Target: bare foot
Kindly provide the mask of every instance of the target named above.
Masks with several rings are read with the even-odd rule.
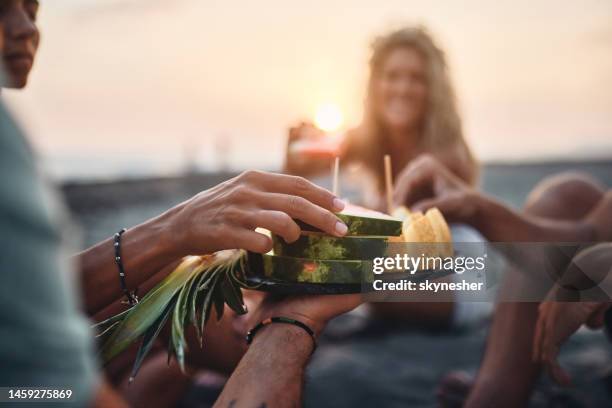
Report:
[[[544,363],[550,376],[559,384],[565,386],[571,385],[571,380],[568,374],[560,365],[557,360],[561,345],[584,324],[592,328],[599,328],[603,326],[604,314],[610,306],[610,302],[566,302],[544,301],[539,308],[539,315],[534,339],[533,356],[533,361]]]
[[[465,371],[452,371],[443,376],[436,391],[436,396],[439,407],[448,408],[458,408],[463,406],[474,383],[474,377]]]

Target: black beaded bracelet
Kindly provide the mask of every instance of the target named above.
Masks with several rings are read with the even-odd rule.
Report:
[[[270,324],[275,323],[291,324],[301,328],[309,334],[313,341],[313,352],[317,349],[317,344],[314,331],[310,327],[303,323],[297,320],[291,318],[285,317],[272,317],[262,321],[249,331],[246,336],[246,340],[247,344],[251,344],[256,333],[260,330],[265,326]]]
[[[115,262],[118,268],[121,288],[125,295],[127,299],[127,303],[131,306],[135,305],[138,301],[138,297],[136,295],[137,290],[135,291],[128,291],[125,276],[125,271],[122,263],[121,252],[121,237],[127,230],[124,228],[117,232],[114,236],[114,244]]]

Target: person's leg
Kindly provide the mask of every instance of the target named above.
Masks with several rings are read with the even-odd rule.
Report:
[[[576,172],[565,172],[546,178],[536,185],[525,201],[524,211],[528,213],[546,218],[561,220],[577,220],[585,217],[597,204],[604,196],[606,188],[590,175]]]
[[[502,302],[497,305],[488,340],[483,361],[465,406],[479,407],[488,406],[525,406],[539,373],[540,367],[532,362],[531,353],[535,325],[537,318],[538,302]],[[603,197],[604,189],[590,177],[574,173],[564,173],[544,180],[535,187],[527,199],[524,209],[526,213],[552,219],[577,220],[585,217],[588,213]],[[502,290],[528,290],[531,282],[521,273],[509,274]]]

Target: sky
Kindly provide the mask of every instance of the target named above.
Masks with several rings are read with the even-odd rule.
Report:
[[[370,43],[375,36],[406,24],[425,24],[446,51],[458,96],[468,142],[481,160],[519,160],[612,158],[612,2],[608,0],[560,1],[503,1],[317,0],[301,1],[169,0],[42,0],[39,24],[43,35],[40,52],[27,91],[7,92],[2,96],[23,126],[51,172],[59,178],[113,177],[123,175],[180,173],[188,161],[204,171],[220,167],[276,169],[282,164],[287,128],[300,120],[312,120],[320,104],[336,104],[344,114],[344,129],[360,122]]]

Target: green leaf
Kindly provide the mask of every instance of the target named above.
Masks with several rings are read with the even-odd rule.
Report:
[[[107,340],[113,332],[114,329],[119,325],[120,321],[116,321],[109,326],[105,329],[97,334],[95,336],[99,344],[102,344],[107,341]]]
[[[107,331],[109,327],[113,326],[120,322],[128,313],[132,309],[128,309],[124,311],[107,319],[97,323],[91,326],[93,330],[100,332],[98,336]]]
[[[166,309],[158,319],[145,333],[143,337],[142,342],[138,350],[136,358],[129,379],[129,383],[132,383],[139,370],[144,360],[154,343],[166,322],[172,310],[172,302],[170,302]]]
[[[200,318],[200,322],[201,332],[204,333],[205,326],[208,321],[210,315],[211,307],[211,303],[213,294],[216,290],[219,280],[223,277],[225,273],[224,268],[220,268],[215,270],[213,275],[207,283],[206,287],[202,289],[201,293],[204,297],[201,312]]]
[[[200,295],[200,287],[203,280],[209,278],[210,274],[214,272],[214,267],[212,270],[208,270],[204,272],[198,276],[192,288],[191,305],[190,315],[190,319],[196,331],[196,335],[201,348],[202,342],[202,334],[200,328],[198,324],[198,313],[201,307],[201,303],[203,302],[203,296]]]
[[[126,349],[130,344],[144,334],[149,327],[153,325],[171,303],[176,301],[174,296],[185,284],[194,273],[203,270],[206,266],[206,260],[200,257],[186,257],[180,265],[152,290],[144,296],[140,302],[131,308],[120,323],[102,346],[100,353],[102,361],[106,363]]]
[[[223,281],[221,285],[222,293],[228,306],[235,312],[240,315],[247,313],[246,305],[245,307],[244,303],[242,293],[240,288],[235,282],[228,274],[224,274]]]
[[[217,315],[217,321],[221,320],[223,316],[225,307],[225,300],[222,291],[218,290],[214,290],[216,291],[213,291],[213,299]]]
[[[96,327],[103,330],[104,341],[100,352],[104,364],[123,351],[134,341],[142,336],[142,340],[132,372],[132,378],[136,375],[145,358],[166,322],[171,319],[171,335],[168,344],[168,365],[174,354],[182,370],[184,370],[184,360],[187,347],[185,339],[185,328],[190,322],[195,324],[201,345],[204,328],[208,320],[214,303],[220,317],[223,312],[223,303],[228,293],[231,297],[229,301],[241,314],[245,312],[240,288],[241,282],[236,278],[236,274],[244,275],[246,252],[238,250],[218,252],[211,256],[194,256],[184,258],[180,265],[146,295],[139,303],[128,310],[97,324]]]
[[[180,367],[183,372],[185,371],[184,362],[184,358],[185,350],[187,347],[184,335],[185,320],[187,315],[187,303],[191,286],[194,280],[194,276],[192,276],[179,291],[176,303],[174,307],[172,323],[171,338],[175,352],[176,357]]]

